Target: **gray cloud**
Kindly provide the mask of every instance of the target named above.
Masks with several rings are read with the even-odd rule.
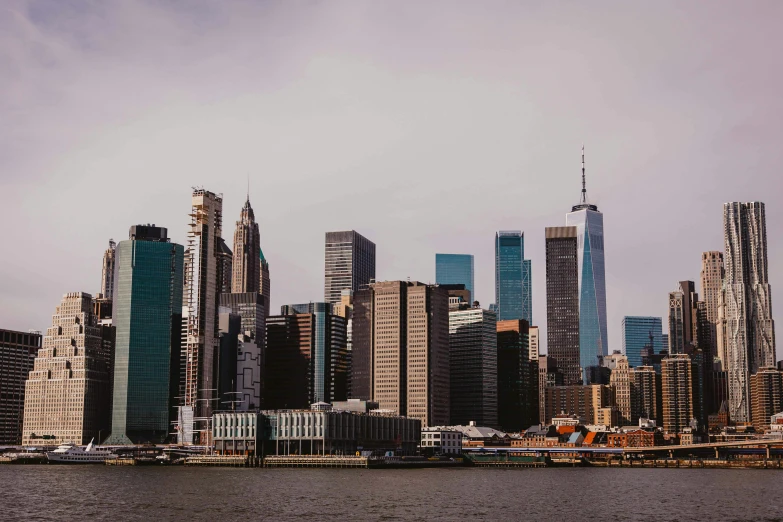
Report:
[[[262,245],[272,267],[273,304],[322,299],[323,232],[353,227],[378,243],[378,277],[434,280],[434,252],[475,253],[477,298],[487,305],[494,299],[493,238],[497,229],[524,229],[527,255],[533,260],[535,323],[545,319],[543,227],[561,224],[579,194],[579,147],[586,143],[589,197],[605,212],[610,349],[619,349],[622,315],[665,315],[666,295],[679,279],[699,279],[701,251],[722,248],[721,203],[731,200],[759,200],[767,202],[770,278],[776,295],[783,284],[779,166],[783,163],[783,76],[775,59],[783,44],[777,25],[783,14],[780,2],[640,3],[616,2],[370,2],[10,2],[0,7],[0,167],[3,260],[0,264],[0,315],[4,327],[45,329],[62,292],[98,290],[101,254],[109,237],[124,239],[129,225],[149,221],[168,227],[174,239],[183,242],[192,184],[225,194],[225,235],[231,238],[250,173],[252,201],[261,224]]]

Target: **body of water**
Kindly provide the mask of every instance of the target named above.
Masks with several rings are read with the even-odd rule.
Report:
[[[488,469],[480,468],[408,470],[294,469],[67,466],[39,465],[13,466],[0,466],[0,520],[269,520],[536,520],[783,520],[783,472],[766,470],[627,469],[576,468],[518,469]]]

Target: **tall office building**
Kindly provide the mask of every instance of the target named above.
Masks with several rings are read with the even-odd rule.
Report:
[[[222,319],[221,336],[232,335],[237,338],[234,353],[235,362],[229,364],[237,366],[234,381],[234,388],[230,391],[235,395],[233,404],[236,410],[253,410],[261,407],[262,401],[264,371],[266,316],[263,296],[256,292],[245,292],[243,293],[224,293],[220,295],[220,306],[225,314],[226,310],[239,317],[240,323],[238,332],[233,332],[232,319],[226,317]],[[221,341],[222,345],[228,342],[233,346],[235,340],[232,338],[228,341]],[[227,375],[228,371],[221,370],[222,374]],[[220,400],[225,398],[220,394]]]
[[[267,321],[267,408],[308,408],[312,403],[342,401],[348,398],[349,369],[346,342],[346,318],[333,314],[332,305],[325,303],[308,303],[281,306],[281,316],[270,316]]]
[[[752,423],[756,430],[760,432],[768,430],[771,416],[775,414],[783,411],[783,373],[774,367],[761,367],[755,374],[751,375],[750,380],[752,406],[751,410],[752,416]]]
[[[395,410],[398,414],[419,419],[426,425],[447,425],[450,419],[449,348],[449,319],[448,290],[435,285],[425,285],[419,282],[390,281],[371,284],[368,289],[358,291],[354,295],[352,367],[352,397],[376,401],[382,409]]]
[[[172,371],[179,365],[172,360],[179,358],[182,317],[183,246],[169,242],[166,228],[138,225],[130,227],[129,240],[120,242],[116,249],[116,289],[113,307],[113,325],[116,329],[115,338],[115,367],[113,383],[113,402],[110,444],[164,443],[168,437],[172,417],[171,392]]]
[[[630,316],[625,316],[622,321],[622,329],[623,333],[622,342],[622,352],[627,356],[630,367],[637,367],[642,365],[642,354],[645,349],[652,348],[653,353],[660,353],[664,348],[662,341],[662,319],[658,317]]]
[[[34,366],[34,360],[41,346],[42,337],[39,332],[22,332],[0,329],[0,445],[17,445],[21,443],[25,395],[25,383],[31,370]]]
[[[566,215],[566,225],[575,227],[578,240],[578,271],[580,352],[583,367],[595,365],[598,356],[608,354],[604,242],[603,217],[597,206],[588,202],[586,190],[584,154],[584,148],[582,148],[582,187],[580,203],[572,207],[572,211]]]
[[[500,231],[495,234],[495,310],[498,315],[498,320],[505,320],[524,319],[531,325],[532,319],[531,268],[530,261],[524,259],[524,234],[520,231]]]
[[[530,359],[529,352],[530,328],[525,320],[501,321],[497,323],[497,378],[498,400],[498,423],[503,430],[509,432],[519,432],[538,422],[539,414],[539,385],[538,381],[539,365],[538,359]]]
[[[474,291],[474,256],[463,254],[448,254],[436,253],[436,283],[442,285],[464,284],[465,288],[470,294],[469,303],[476,299]]]
[[[563,413],[570,415],[575,415],[581,419],[580,423],[612,426],[616,424],[616,411],[611,406],[611,388],[606,385],[578,385],[545,387],[545,410],[543,416],[546,424],[551,424],[553,417]]]
[[[720,357],[721,350],[718,344],[719,310],[720,298],[725,274],[724,270],[723,253],[719,251],[710,251],[702,253],[701,286],[702,298],[706,305],[706,315],[709,326],[709,335],[712,358]]]
[[[609,384],[613,388],[614,394],[614,401],[620,416],[619,425],[624,426],[632,424],[632,415],[633,405],[631,389],[632,387],[632,378],[628,358],[624,355],[617,354],[614,356],[615,362],[614,367],[611,371]]]
[[[269,264],[265,258],[263,251],[259,247],[260,275],[260,281],[259,292],[263,297],[264,312],[266,316],[270,315],[271,300],[270,298],[271,286]]]
[[[598,365],[597,355],[593,349],[580,355],[580,326],[577,239],[577,227],[546,227],[546,252],[547,332],[548,354],[557,361],[558,367],[562,369],[566,385],[579,384],[583,383],[580,368]]]
[[[327,232],[325,239],[325,282],[324,301],[331,304],[340,302],[342,290],[349,289],[354,293],[363,288],[367,287],[375,279],[376,257],[376,244],[354,231],[342,231],[338,232]]]
[[[765,207],[761,202],[740,203],[734,202],[724,204],[726,349],[729,386],[729,415],[734,422],[751,422],[750,385],[749,376],[765,366],[775,366],[775,349],[774,326],[772,317],[771,290],[768,279]]]
[[[639,366],[631,369],[632,389],[632,422],[636,423],[640,418],[644,418],[654,420],[660,425],[662,417],[661,375],[651,366]]]
[[[178,420],[179,442],[189,444],[194,442],[198,433],[199,440],[206,442],[207,427],[194,424],[198,418],[206,419],[211,417],[216,393],[216,364],[219,343],[218,322],[219,297],[223,279],[223,266],[220,262],[222,230],[222,196],[200,189],[194,189],[192,196],[191,222],[188,228],[188,235],[184,258],[183,326],[182,331],[180,378],[182,403]]]
[[[694,381],[696,370],[690,356],[686,354],[672,354],[663,360],[661,373],[663,416],[663,427],[666,432],[676,434],[691,426],[691,420],[696,416],[696,394],[694,388]]]
[[[236,222],[236,227],[234,235],[232,269],[232,278],[231,293],[259,293],[260,287],[260,242],[259,227],[255,220],[254,212],[250,203],[249,194],[240,214],[240,220]]]
[[[528,330],[529,332],[529,358],[532,362],[538,360],[540,352],[540,330],[538,326],[530,326]]]
[[[115,271],[115,256],[116,244],[113,239],[110,239],[108,248],[104,253],[102,267],[101,288],[100,293],[102,297],[109,300],[113,300],[113,295]]]
[[[226,243],[224,239],[221,238],[219,242],[219,247],[217,255],[217,261],[221,277],[220,278],[218,289],[219,293],[230,293],[232,289],[233,257],[233,253]]]
[[[52,326],[48,328],[28,379],[25,384],[25,397],[22,445],[53,445],[65,443],[86,444],[94,438],[98,442],[108,433],[110,405],[107,400],[110,395],[110,370],[106,359],[101,352],[102,344],[101,331],[93,311],[92,296],[86,293],[77,292],[65,294],[53,317]]]
[[[467,425],[473,420],[478,426],[498,426],[498,368],[497,323],[495,313],[477,307],[460,310],[449,311],[449,340],[451,425]]]
[[[669,293],[669,311],[668,318],[669,326],[668,330],[669,348],[669,354],[681,354],[686,352],[686,347],[696,345],[694,334],[696,324],[698,319],[695,313],[698,301],[698,296],[695,292],[695,284],[691,281],[680,281],[677,290]]]

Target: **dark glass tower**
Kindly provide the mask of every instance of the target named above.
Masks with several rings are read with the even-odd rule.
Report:
[[[563,372],[565,385],[583,384],[580,369],[580,323],[577,240],[577,227],[547,227],[545,232],[546,250],[546,279],[548,355],[557,361],[558,368]],[[599,364],[597,358],[583,367],[585,368]]]
[[[116,329],[116,345],[113,396],[112,433],[107,443],[118,444],[162,443],[166,440],[170,429],[172,361],[178,355],[182,305],[183,260],[184,247],[169,242],[166,228],[139,225],[130,228],[130,239],[119,243],[116,250],[116,272],[113,311],[113,322]]]
[[[512,320],[523,319],[532,324],[531,270],[530,261],[524,259],[524,234],[519,231],[501,231],[496,233],[495,246],[496,255],[495,260],[496,276],[495,309],[498,314],[497,320]]]
[[[343,290],[349,289],[355,294],[359,289],[366,288],[375,278],[376,252],[376,244],[354,231],[343,231],[339,232],[327,232],[325,238],[325,284],[324,301],[331,304],[340,303]]]

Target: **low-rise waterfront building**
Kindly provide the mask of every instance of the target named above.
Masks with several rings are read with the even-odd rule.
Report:
[[[459,430],[442,429],[438,427],[429,427],[422,429],[420,450],[424,454],[458,455],[462,453],[462,443],[463,435]]]

